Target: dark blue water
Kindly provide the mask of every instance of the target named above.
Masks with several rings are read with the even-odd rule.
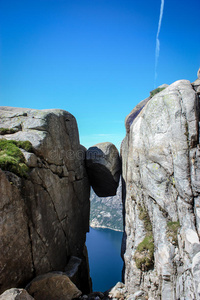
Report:
[[[120,255],[121,249],[122,232],[119,232],[108,229],[96,229],[90,228],[90,232],[87,234],[87,238],[86,243],[88,250],[90,270],[90,275],[92,279],[93,287],[93,291],[99,291],[103,292],[114,286],[117,282],[122,280],[121,276],[122,272],[123,263]]]

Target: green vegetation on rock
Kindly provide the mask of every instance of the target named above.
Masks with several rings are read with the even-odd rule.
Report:
[[[137,267],[143,271],[147,271],[153,267],[154,263],[154,242],[153,238],[152,227],[149,215],[147,209],[140,204],[138,205],[139,211],[139,219],[143,221],[145,230],[146,230],[146,235],[142,242],[137,246],[136,251],[134,255],[135,262]]]
[[[147,271],[154,266],[154,247],[153,236],[151,235],[146,235],[144,239],[137,247],[134,257],[137,268],[142,270],[143,271]]]
[[[31,151],[32,147],[31,143],[28,141],[18,141],[2,139],[0,141],[0,168],[5,171],[9,171],[12,172],[21,177],[26,177],[28,173],[29,169],[25,163],[25,158],[23,154],[19,148],[22,148],[27,151]]]
[[[0,128],[0,135],[11,134],[15,133],[17,131],[15,129],[11,128]]]
[[[141,219],[144,223],[145,230],[148,232],[152,232],[152,227],[148,212],[147,211],[145,207],[143,207],[139,204],[138,206],[139,210],[139,215],[140,221]]]
[[[150,96],[151,98],[158,93],[165,89],[165,87],[161,88],[157,88],[150,92]]]
[[[178,244],[178,236],[177,238],[178,229],[180,228],[180,224],[179,221],[175,222],[170,221],[170,222],[167,223],[167,236],[173,244],[177,246]]]

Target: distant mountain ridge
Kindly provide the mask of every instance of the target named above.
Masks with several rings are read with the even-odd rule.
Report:
[[[122,205],[122,187],[121,182],[120,180],[119,186],[117,190],[117,194],[115,196],[109,197],[98,197],[92,189],[91,188],[90,201],[91,208],[90,211],[90,226],[93,228],[107,228],[118,231],[123,231]]]

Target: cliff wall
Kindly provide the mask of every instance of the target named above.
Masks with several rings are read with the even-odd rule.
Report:
[[[35,276],[51,271],[64,271],[71,256],[79,257],[82,261],[81,271],[79,273],[79,282],[83,291],[89,291],[89,282],[87,260],[85,252],[85,245],[86,233],[89,229],[89,185],[85,165],[85,149],[80,145],[76,119],[69,113],[62,110],[36,110],[5,107],[0,107],[0,123],[1,133],[0,138],[1,146],[5,148],[1,153],[0,161],[2,170],[0,170],[0,193],[1,197],[0,210],[0,223],[1,227],[0,236],[0,270],[0,293],[11,287],[23,287]],[[17,146],[22,154],[21,161],[18,165],[21,169],[16,169],[15,160],[17,151],[15,145],[8,146],[2,145],[4,140],[11,140],[23,142],[29,140],[32,146],[28,149],[18,142]]]
[[[182,80],[174,83],[150,99],[138,113],[134,112],[135,117],[130,118],[132,123],[128,125],[128,132],[121,146],[123,186],[125,231],[123,248],[125,265],[124,280],[130,294],[142,289],[148,294],[148,299],[163,299],[167,300],[178,299],[200,299],[200,244],[199,240],[200,234],[200,158],[199,135],[199,79],[193,84],[186,80]]]

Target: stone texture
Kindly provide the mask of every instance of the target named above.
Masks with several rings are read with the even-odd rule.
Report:
[[[150,99],[150,97],[149,97],[145,99],[138,104],[133,109],[127,116],[125,119],[125,123],[126,131],[128,134],[130,131],[130,127],[134,120],[139,114],[148,102]]]
[[[0,107],[0,128],[13,128],[16,132],[12,134],[1,135],[0,138],[19,140],[23,141],[28,140],[32,143],[34,153],[23,152],[30,170],[28,178],[20,178],[8,172],[0,172],[1,216],[1,228],[0,233],[1,237],[0,252],[1,261],[0,286],[1,292],[10,287],[25,284],[35,276],[51,271],[63,271],[70,257],[75,255],[83,260],[82,268],[86,263],[86,259],[83,253],[86,236],[86,233],[89,229],[89,184],[85,167],[85,151],[79,142],[78,130],[75,118],[68,112],[61,110],[36,110],[5,107]],[[83,289],[88,287],[85,281]]]
[[[82,270],[87,269],[87,265],[89,265],[89,263],[88,262],[84,262],[84,260],[74,256],[72,256],[68,262],[67,267],[66,265],[64,273],[69,277],[69,278],[79,289],[84,290],[84,286],[87,286],[89,281],[89,286],[92,287],[91,280],[89,276],[89,273],[87,277],[84,275],[86,275],[84,271]],[[86,251],[85,256],[86,257],[88,257],[87,250],[86,246],[84,250]],[[89,289],[92,290],[92,288]]]
[[[192,85],[194,89],[197,93],[200,98],[200,78],[198,79],[194,82],[193,81]]]
[[[124,298],[126,292],[126,288],[125,285],[121,282],[119,282],[110,290],[109,295],[110,298],[118,298],[116,299]]]
[[[26,288],[30,295],[34,296],[35,300],[70,300],[74,298],[78,298],[82,293],[81,292],[65,274],[60,272],[61,273],[49,273],[41,275],[37,277],[33,280],[30,283]]]
[[[14,174],[6,174],[0,170],[0,192],[1,196],[0,207],[0,258],[0,293],[14,286],[22,286],[25,277],[27,281],[30,280],[33,274],[32,255],[28,224],[28,218],[26,212],[26,207],[24,201],[21,196],[21,179]]]
[[[2,294],[0,296],[0,300],[34,300],[34,298],[28,294],[26,290],[22,289],[21,289],[14,288],[7,290]]]
[[[121,150],[122,160],[123,192],[124,198],[125,224],[124,243],[123,247],[125,267],[124,280],[129,293],[133,294],[139,290],[147,291],[149,299],[163,299],[167,300],[184,299],[200,299],[199,288],[200,288],[199,261],[200,245],[199,241],[200,231],[200,158],[199,135],[199,98],[195,87],[188,80],[182,80],[174,83],[149,100],[140,113],[134,118],[129,131],[122,143]],[[134,257],[137,247],[144,239],[147,233],[144,216],[144,210],[151,221],[154,244],[154,268],[144,272],[137,268]],[[169,222],[179,222],[177,242],[169,234]]]
[[[125,125],[127,134],[128,133],[130,132],[130,127],[134,120],[140,113],[145,106],[151,98],[151,96],[150,95],[149,97],[145,99],[136,105],[133,109],[127,116],[125,119]],[[158,87],[159,88],[164,88],[168,87],[168,84],[163,84]],[[151,95],[151,91],[150,94]]]
[[[112,143],[107,142],[101,143],[95,145],[87,150],[86,155],[86,164],[87,170],[89,177],[90,183],[96,194],[100,197],[105,197],[112,196],[116,195],[117,188],[119,184],[119,182],[121,171],[121,163],[118,151],[116,147]]]

